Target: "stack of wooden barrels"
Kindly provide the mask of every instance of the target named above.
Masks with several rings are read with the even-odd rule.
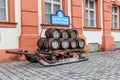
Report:
[[[46,38],[40,38],[37,42],[37,43],[39,50],[47,50],[45,49],[52,50],[59,50],[74,49],[80,49],[78,48],[83,49],[85,45],[85,43],[84,39],[78,38],[78,34],[77,30],[73,29],[60,29],[54,28],[50,28],[46,30],[45,34]]]

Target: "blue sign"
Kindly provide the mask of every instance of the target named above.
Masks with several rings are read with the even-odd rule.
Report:
[[[63,11],[59,10],[58,10],[55,15],[53,13],[51,16],[51,24],[53,25],[66,26],[70,26],[70,20],[69,16],[65,16]]]

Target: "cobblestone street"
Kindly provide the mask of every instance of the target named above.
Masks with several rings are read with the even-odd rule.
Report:
[[[40,63],[30,63],[26,61],[22,62],[14,62],[0,63],[0,80],[120,80],[120,51],[113,51],[109,52],[105,52],[91,53],[84,56],[90,57],[88,61],[75,63],[58,66],[50,67],[44,67],[39,64]]]

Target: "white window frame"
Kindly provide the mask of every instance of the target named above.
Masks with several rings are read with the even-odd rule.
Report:
[[[96,27],[96,1],[94,0],[88,0],[88,9],[85,5],[86,9],[85,11],[88,11],[88,18],[86,16],[86,19],[88,19],[88,26],[87,25],[87,20],[86,22],[86,27],[91,27]],[[94,12],[94,16],[93,21],[94,19],[94,25],[92,26],[90,24],[90,11],[93,11]],[[90,6],[90,1],[93,1],[94,3],[94,9],[91,9]],[[86,14],[87,14],[87,13],[86,12]]]
[[[55,4],[60,5],[60,10],[62,10],[62,0],[59,1],[61,2],[56,2],[52,0],[51,1],[49,0],[45,0],[45,3],[50,3],[51,5],[51,12],[49,13],[45,12],[45,14],[56,14],[54,12],[53,5]],[[47,23],[45,19],[45,23],[49,24],[51,23]]]
[[[118,6],[112,6],[112,23],[112,29],[119,29],[119,7]],[[115,21],[114,22],[113,15],[115,16],[116,14],[117,18],[117,21]],[[115,13],[113,12],[114,10],[113,9],[116,7],[117,9],[117,13]],[[113,22],[114,23],[117,22],[118,26],[117,24],[117,27],[113,26]]]
[[[0,22],[7,22],[8,20],[8,0],[6,0],[5,7],[6,13],[5,17],[6,15],[6,20],[0,20]]]
[[[8,23],[8,0],[6,0],[6,20]]]

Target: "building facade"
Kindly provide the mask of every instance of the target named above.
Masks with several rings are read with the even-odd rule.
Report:
[[[0,62],[5,61],[15,60],[20,56],[11,54],[9,55],[4,52],[7,50],[18,50],[20,49],[25,50],[34,51],[38,48],[37,47],[36,41],[41,37],[45,37],[45,30],[49,28],[60,28],[69,29],[74,28],[75,30],[76,28],[79,33],[79,37],[85,39],[86,43],[85,50],[87,52],[102,51],[106,51],[118,49],[120,48],[120,23],[119,25],[120,19],[120,2],[111,0],[0,0],[0,56]],[[64,11],[65,15],[70,17],[70,21],[71,25],[69,26],[54,26],[50,25],[50,14],[55,14],[56,10],[60,10]],[[24,56],[19,58],[24,59]]]

